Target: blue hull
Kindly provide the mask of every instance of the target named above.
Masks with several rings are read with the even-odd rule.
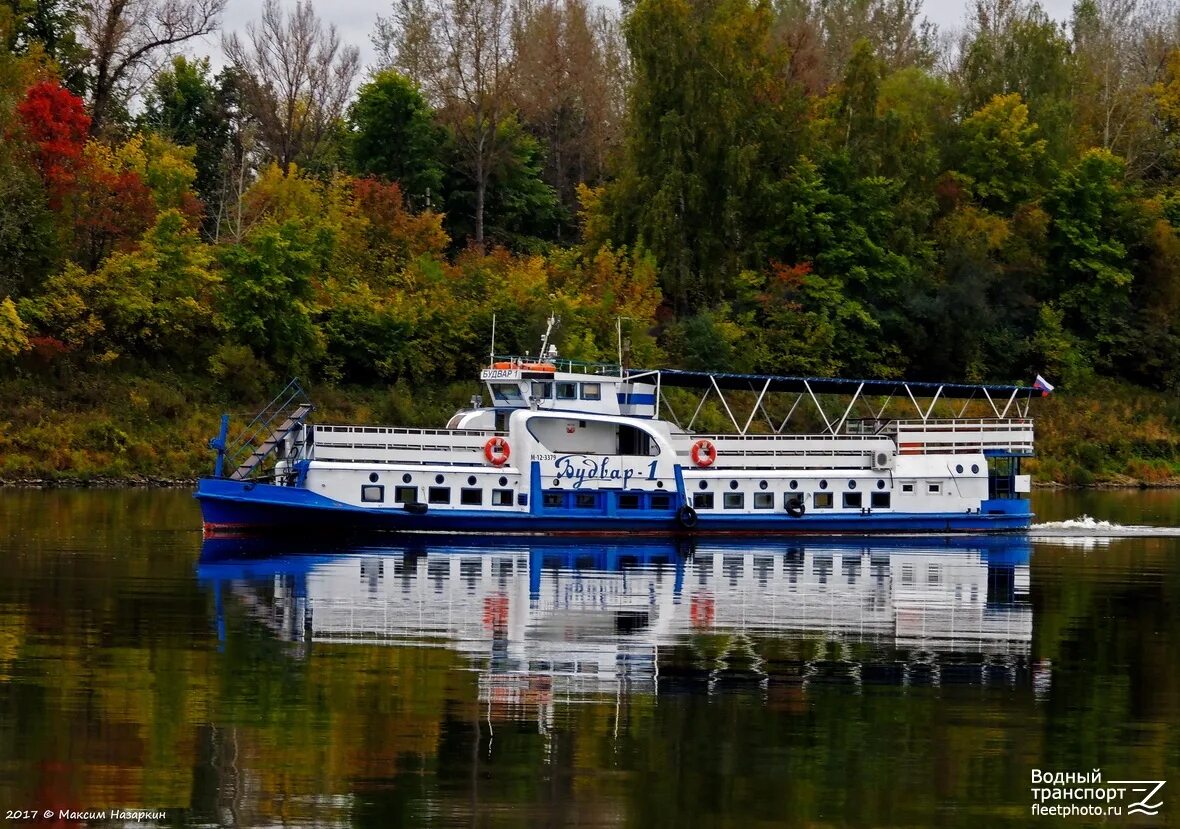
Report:
[[[342,504],[305,489],[212,478],[200,479],[195,496],[200,501],[206,533],[252,530],[337,530],[501,534],[607,534],[630,533],[754,534],[909,533],[982,533],[1013,532],[1028,529],[1033,516],[1026,500],[986,501],[981,513],[906,513],[830,514],[811,512],[797,519],[786,514],[729,516],[698,513],[699,521],[691,531],[683,529],[671,512],[586,517],[486,510],[434,510],[416,514],[399,507],[365,508]]]

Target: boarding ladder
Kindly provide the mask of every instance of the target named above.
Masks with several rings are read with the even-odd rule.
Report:
[[[225,456],[235,470],[228,476],[232,480],[244,480],[256,471],[263,462],[270,456],[289,434],[303,424],[314,408],[297,379],[292,379],[282,391],[241,430],[231,445],[226,448]]]

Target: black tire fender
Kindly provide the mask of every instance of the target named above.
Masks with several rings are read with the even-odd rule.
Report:
[[[676,517],[679,524],[686,529],[692,529],[698,524],[698,515],[695,509],[688,504],[684,504],[677,510]]]
[[[786,509],[787,513],[792,517],[799,518],[805,514],[806,508],[801,498],[796,497],[787,502]]]

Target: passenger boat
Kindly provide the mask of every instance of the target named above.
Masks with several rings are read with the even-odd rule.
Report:
[[[206,531],[340,528],[415,532],[532,533],[923,533],[1020,531],[1031,524],[1029,475],[1019,473],[1021,460],[1033,454],[1034,428],[1028,408],[1044,387],[734,374],[671,369],[646,370],[559,360],[554,348],[542,348],[543,358],[492,357],[480,373],[491,405],[476,397],[442,429],[310,423],[313,407],[295,380],[231,442],[228,415],[211,445],[217,452],[214,476],[200,479],[197,490]],[[703,433],[693,428],[711,397],[733,426],[724,433]],[[700,397],[690,418],[671,409],[670,388],[688,389]],[[805,408],[821,429],[791,431]],[[886,415],[891,404],[913,410],[910,418]],[[934,417],[935,406],[952,407],[953,418]]]

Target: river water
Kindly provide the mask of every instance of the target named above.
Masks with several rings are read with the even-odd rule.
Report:
[[[183,492],[0,492],[0,810],[36,814],[27,823],[69,823],[69,813],[140,809],[164,814],[146,821],[173,825],[704,826],[875,826],[1176,825],[1180,806],[1180,538],[1159,533],[1110,538],[1128,525],[1180,526],[1180,492],[1037,493],[1038,521],[1098,520],[1054,524],[1031,539],[788,539],[735,543],[509,541],[483,547],[469,538],[285,543],[262,549],[202,543],[194,500]],[[1037,818],[1036,805],[1121,809],[1122,814]],[[1031,784],[1039,774],[1101,775],[1102,785]],[[1168,781],[1161,789],[1127,784],[1109,781]],[[1128,812],[1140,800],[1156,815]]]

